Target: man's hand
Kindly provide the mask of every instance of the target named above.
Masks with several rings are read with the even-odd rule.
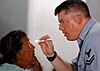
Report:
[[[53,56],[54,54],[54,47],[52,41],[53,40],[48,40],[46,39],[50,39],[49,35],[45,35],[47,36],[44,36],[38,40],[45,40],[42,42],[37,43],[40,45],[43,52],[47,57]]]

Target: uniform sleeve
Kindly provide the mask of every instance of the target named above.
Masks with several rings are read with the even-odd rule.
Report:
[[[100,36],[96,35],[95,36],[91,36],[93,37],[87,41],[85,45],[86,48],[84,54],[85,67],[85,71],[99,71],[100,69]]]

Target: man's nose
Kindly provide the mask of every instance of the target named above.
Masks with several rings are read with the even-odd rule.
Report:
[[[59,25],[59,30],[63,30],[65,28],[61,25]]]

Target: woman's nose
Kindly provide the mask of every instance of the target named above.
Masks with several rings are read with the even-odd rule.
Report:
[[[30,43],[30,45],[34,50],[35,48],[35,46],[34,45]]]

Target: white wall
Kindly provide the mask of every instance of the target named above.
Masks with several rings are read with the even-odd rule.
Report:
[[[42,36],[47,34],[51,36],[52,39],[53,37],[53,42],[55,46],[55,50],[57,51],[58,55],[62,57],[62,59],[66,61],[70,61],[75,57],[76,57],[78,51],[78,47],[76,43],[77,42],[70,42],[66,40],[66,39],[58,28],[58,24],[59,24],[56,16],[54,16],[54,11],[55,7],[63,1],[65,0],[36,0],[32,1],[34,0],[29,0],[29,8],[28,6],[29,10],[28,25],[28,32],[29,36],[32,40],[33,43],[36,47],[36,54],[43,67],[43,70],[46,71],[52,71],[52,67],[50,63],[43,54],[41,50],[39,45],[33,41],[36,39],[38,39]]]
[[[34,0],[29,0],[29,12],[28,25],[29,23],[28,28],[28,32],[31,38],[33,43],[35,44],[36,48],[36,54],[43,67],[43,70],[46,71],[50,71],[52,70],[52,66],[51,65],[45,57],[41,51],[40,46],[39,48],[38,44],[35,43],[34,40],[37,39],[42,36],[46,34],[49,34],[53,40],[55,47],[56,52],[57,50],[58,55],[60,55],[61,56],[63,60],[67,61],[71,61],[75,56],[76,58],[77,52],[78,54],[78,50],[77,46],[78,47],[76,42],[71,42],[67,41],[65,37],[63,35],[58,29],[58,26],[57,17],[54,16],[54,11],[55,7],[63,1],[65,0],[36,0],[32,1]],[[100,16],[99,11],[100,13],[99,6],[100,0],[86,0],[90,9],[92,16],[98,20],[99,22],[100,20]]]

